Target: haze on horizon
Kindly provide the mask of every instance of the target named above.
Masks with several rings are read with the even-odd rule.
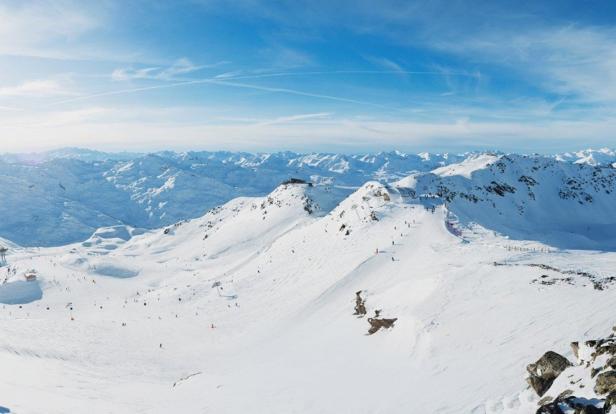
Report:
[[[616,3],[605,1],[496,2],[444,1],[303,1],[271,3],[257,0],[225,2],[215,0],[82,2],[69,0],[0,2],[0,152],[29,152],[70,146],[110,151],[208,150],[274,151],[278,150],[359,152],[387,150],[449,152],[482,149],[527,152],[559,152],[591,147],[613,147],[616,124]]]

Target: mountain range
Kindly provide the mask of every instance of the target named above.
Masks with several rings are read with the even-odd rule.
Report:
[[[581,151],[550,156],[494,153],[436,154],[407,154],[397,151],[357,155],[282,152],[267,154],[220,152],[162,152],[147,154],[102,152],[70,148],[35,154],[6,154],[0,157],[0,186],[2,190],[0,236],[24,246],[56,246],[84,240],[101,227],[124,226],[141,229],[153,229],[201,216],[210,209],[240,196],[264,196],[285,180],[296,178],[321,186],[336,194],[338,202],[370,179],[390,184],[401,180],[407,184],[418,181],[421,187],[415,193],[441,197],[441,185],[464,220],[479,222],[516,237],[525,237],[525,225],[543,220],[532,206],[555,208],[573,206],[576,215],[584,216],[582,222],[571,223],[551,215],[546,227],[553,242],[562,238],[551,230],[582,234],[577,241],[565,241],[563,246],[596,246],[590,235],[613,230],[606,226],[605,205],[613,200],[604,190],[611,188],[616,153],[608,149]],[[477,208],[489,204],[488,217],[476,216],[459,202],[467,196],[479,203]],[[506,223],[494,223],[494,214],[509,214],[503,208],[516,210],[511,220],[533,216],[531,221],[520,221],[507,227]],[[498,192],[515,190],[507,200],[515,203],[505,207]],[[596,176],[600,178],[600,189],[590,182]]]

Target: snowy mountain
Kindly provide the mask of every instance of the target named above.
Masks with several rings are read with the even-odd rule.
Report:
[[[616,162],[616,151],[608,148],[604,148],[597,150],[589,149],[571,153],[557,154],[556,159],[577,163],[581,163],[593,165],[614,165]]]
[[[453,192],[485,199],[480,205],[495,203],[495,207],[489,211],[507,215],[504,205],[519,210],[517,215],[524,219],[530,215],[539,214],[534,221],[521,220],[508,230],[502,222],[494,228],[513,237],[524,238],[529,231],[522,226],[542,220],[538,209],[548,207],[563,211],[572,205],[578,215],[588,215],[587,220],[564,223],[565,229],[556,229],[564,218],[552,217],[554,222],[548,230],[582,233],[581,238],[598,231],[610,232],[612,228],[604,226],[611,198],[600,195],[599,190],[589,183],[595,172],[601,175],[601,185],[607,188],[613,184],[609,175],[614,152],[606,149],[553,156],[506,156],[498,165],[508,166],[507,173],[501,173],[488,166],[504,154],[474,153],[457,155],[443,154],[406,154],[396,151],[363,155],[278,153],[262,154],[218,152],[158,153],[145,155],[124,153],[110,154],[87,150],[66,149],[40,154],[5,155],[0,162],[0,184],[3,194],[0,210],[3,220],[0,224],[0,236],[25,246],[54,246],[85,240],[101,227],[126,226],[133,228],[153,229],[201,216],[210,209],[240,196],[262,196],[269,193],[282,181],[295,177],[329,189],[339,194],[338,201],[369,180],[391,183],[417,173],[423,174],[420,179],[428,194],[438,192],[437,186],[444,185]],[[492,180],[505,182],[521,191],[504,199],[487,197],[471,187],[488,188]],[[489,223],[481,218],[466,217],[459,196],[453,210],[460,213],[463,219],[479,221],[491,229],[495,218]],[[543,203],[561,191],[571,201],[548,206]],[[597,247],[597,243],[591,239],[566,242],[563,246]],[[518,182],[521,176],[538,177],[539,186],[531,192],[532,185]],[[570,228],[568,224],[587,226],[586,233],[580,228]],[[530,197],[538,197],[539,203],[531,203]],[[590,208],[586,197],[594,197]],[[580,201],[587,206],[573,205]]]
[[[53,246],[84,240],[100,227],[123,225],[139,228],[153,229],[202,215],[208,210],[239,196],[261,196],[267,194],[283,181],[294,177],[334,188],[343,196],[369,179],[390,180],[398,179],[414,171],[426,171],[460,160],[461,156],[437,155],[409,155],[396,152],[357,156],[349,156],[330,154],[313,154],[305,155],[292,153],[258,154],[218,152],[181,153],[165,152],[132,157],[128,154],[108,154],[82,150],[62,150],[39,155],[6,156],[0,163],[0,188],[4,189],[0,212],[4,219],[0,225],[0,235],[25,246]]]
[[[449,211],[464,225],[477,224],[511,238],[521,240],[537,240],[560,248],[577,249],[616,250],[616,222],[614,218],[616,202],[616,168],[610,166],[563,162],[545,158],[516,155],[497,155],[481,154],[471,156],[462,162],[439,168],[429,173],[418,173],[399,181],[397,185],[405,188],[409,197],[447,205]]]

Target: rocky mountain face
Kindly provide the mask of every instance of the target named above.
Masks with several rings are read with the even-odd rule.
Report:
[[[538,156],[481,154],[468,157],[465,161],[440,168],[427,173],[416,173],[396,183],[411,198],[416,198],[427,203],[444,204],[465,225],[477,224],[517,240],[537,240],[558,248],[609,250],[616,249],[616,223],[614,219],[616,200],[616,168],[610,165],[595,165],[568,162]]]

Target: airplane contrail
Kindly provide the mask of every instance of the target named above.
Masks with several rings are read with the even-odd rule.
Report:
[[[100,97],[111,96],[135,93],[152,90],[164,89],[199,84],[211,84],[250,89],[278,93],[282,93],[336,101],[368,106],[378,107],[386,109],[400,111],[400,109],[376,103],[331,95],[315,93],[287,88],[271,87],[242,83],[234,82],[235,80],[254,79],[273,77],[296,76],[307,76],[341,74],[406,74],[429,75],[442,75],[442,72],[419,71],[386,71],[354,70],[339,70],[335,71],[282,72],[265,74],[251,75],[242,75],[227,77],[217,77],[211,78],[180,80],[172,83],[166,84],[117,90],[84,95],[57,101],[48,106],[55,106]],[[457,73],[461,76],[473,76],[463,73]]]

